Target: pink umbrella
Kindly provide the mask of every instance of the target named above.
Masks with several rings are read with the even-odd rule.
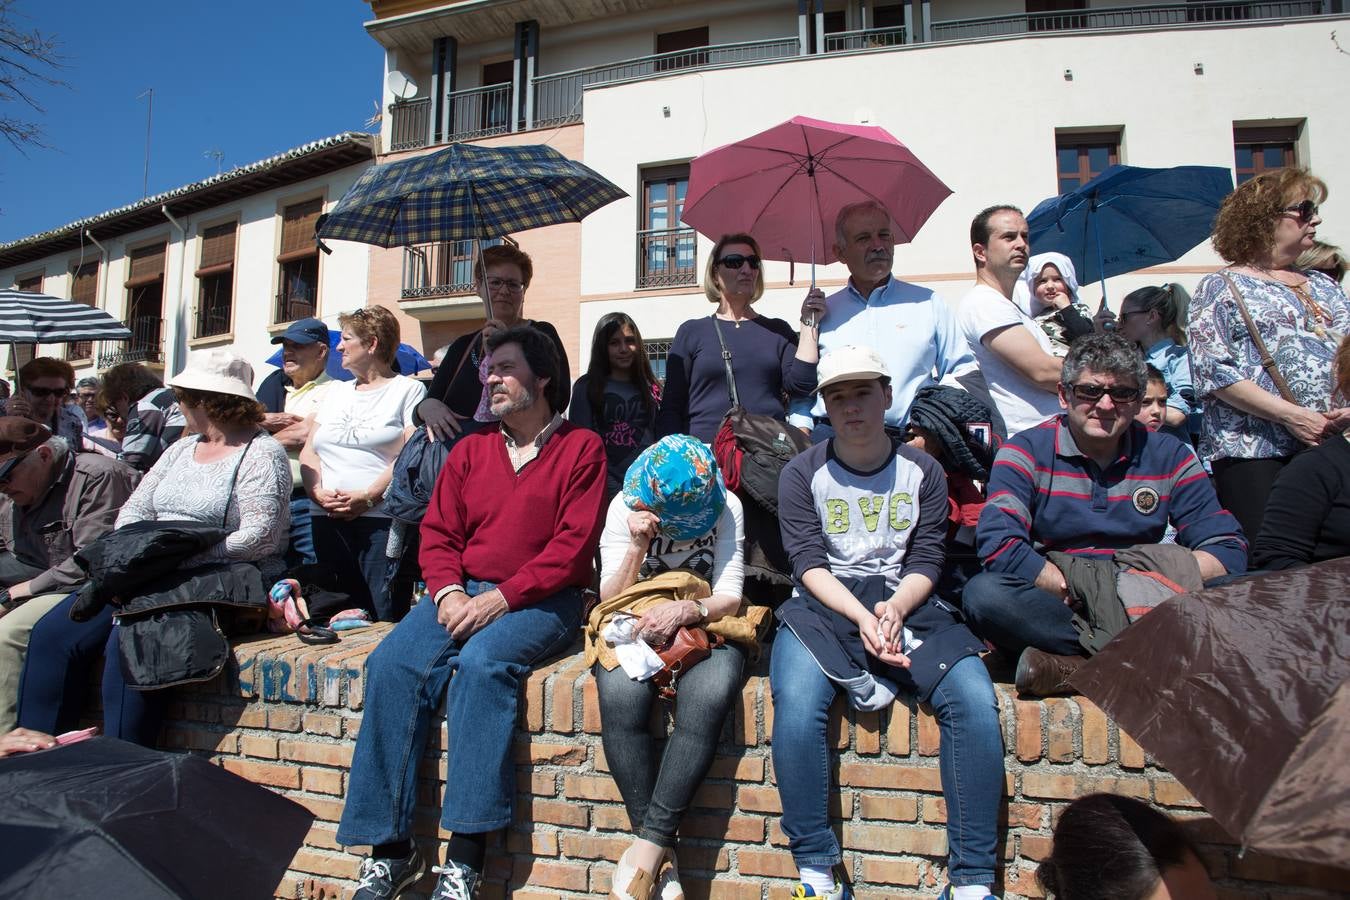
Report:
[[[714,240],[727,233],[748,232],[756,238],[766,258],[791,262],[809,259],[813,265],[835,261],[833,227],[840,208],[867,199],[878,201],[890,213],[897,242],[908,242],[952,191],[903,144],[882,127],[840,124],[799,116],[751,137],[704,153],[692,161],[682,221]]]

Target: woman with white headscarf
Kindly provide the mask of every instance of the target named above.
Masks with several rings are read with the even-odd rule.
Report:
[[[1014,289],[1014,300],[1050,338],[1053,356],[1066,357],[1070,345],[1074,339],[1095,330],[1090,310],[1080,301],[1078,283],[1073,262],[1066,256],[1056,251],[1033,255]]]

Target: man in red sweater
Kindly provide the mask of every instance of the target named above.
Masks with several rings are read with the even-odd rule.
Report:
[[[589,584],[602,521],[606,459],[599,436],[563,421],[558,386],[558,358],[551,339],[527,325],[497,332],[488,342],[491,409],[501,422],[459,440],[440,474],[421,531],[420,562],[429,593],[394,629],[367,661],[366,711],[354,756],[338,841],[345,845],[371,845],[354,900],[394,897],[425,874],[425,864],[411,840],[417,771],[437,709],[446,700],[449,742],[442,827],[452,833],[435,897],[468,900],[477,893],[487,834],[510,823],[514,778],[511,753],[520,683],[535,664],[567,647],[581,626],[581,589]]]

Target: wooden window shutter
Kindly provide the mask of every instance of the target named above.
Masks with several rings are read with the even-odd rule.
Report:
[[[130,267],[129,277],[126,282],[126,287],[135,287],[145,285],[164,278],[166,244],[153,245],[129,251]]]
[[[196,273],[198,277],[222,272],[233,264],[235,252],[235,237],[238,223],[231,222],[205,229],[201,232],[201,253],[199,267]]]
[[[21,277],[16,280],[15,289],[21,292],[41,293],[43,285],[43,275],[41,274],[27,276]]]
[[[287,207],[283,210],[282,221],[282,233],[279,260],[283,261],[312,253],[317,254],[317,247],[315,243],[315,227],[323,205],[322,197]]]
[[[92,307],[97,305],[97,285],[99,264],[95,261],[81,266],[73,272],[72,277],[71,299],[75,302],[83,303]]]

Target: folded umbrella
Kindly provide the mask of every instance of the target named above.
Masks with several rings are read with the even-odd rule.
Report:
[[[1105,278],[1176,260],[1209,237],[1221,202],[1233,189],[1232,174],[1226,167],[1184,166],[1157,169],[1114,165],[1073,191],[1041,201],[1027,217],[1032,252],[1058,251],[1073,260],[1080,283],[1101,281],[1105,301]]]
[[[154,900],[177,898],[236,900],[271,897],[309,829],[313,814],[297,804],[195,756],[165,753],[108,738],[97,739],[0,760],[0,896],[37,900],[94,896]]]
[[[1105,711],[1204,805],[1215,820],[1246,847],[1306,862],[1346,867],[1350,857],[1350,776],[1343,762],[1350,731],[1350,603],[1350,562],[1349,558],[1282,572],[1248,577],[1224,586],[1176,596],[1131,625],[1071,676],[1071,683]]]

